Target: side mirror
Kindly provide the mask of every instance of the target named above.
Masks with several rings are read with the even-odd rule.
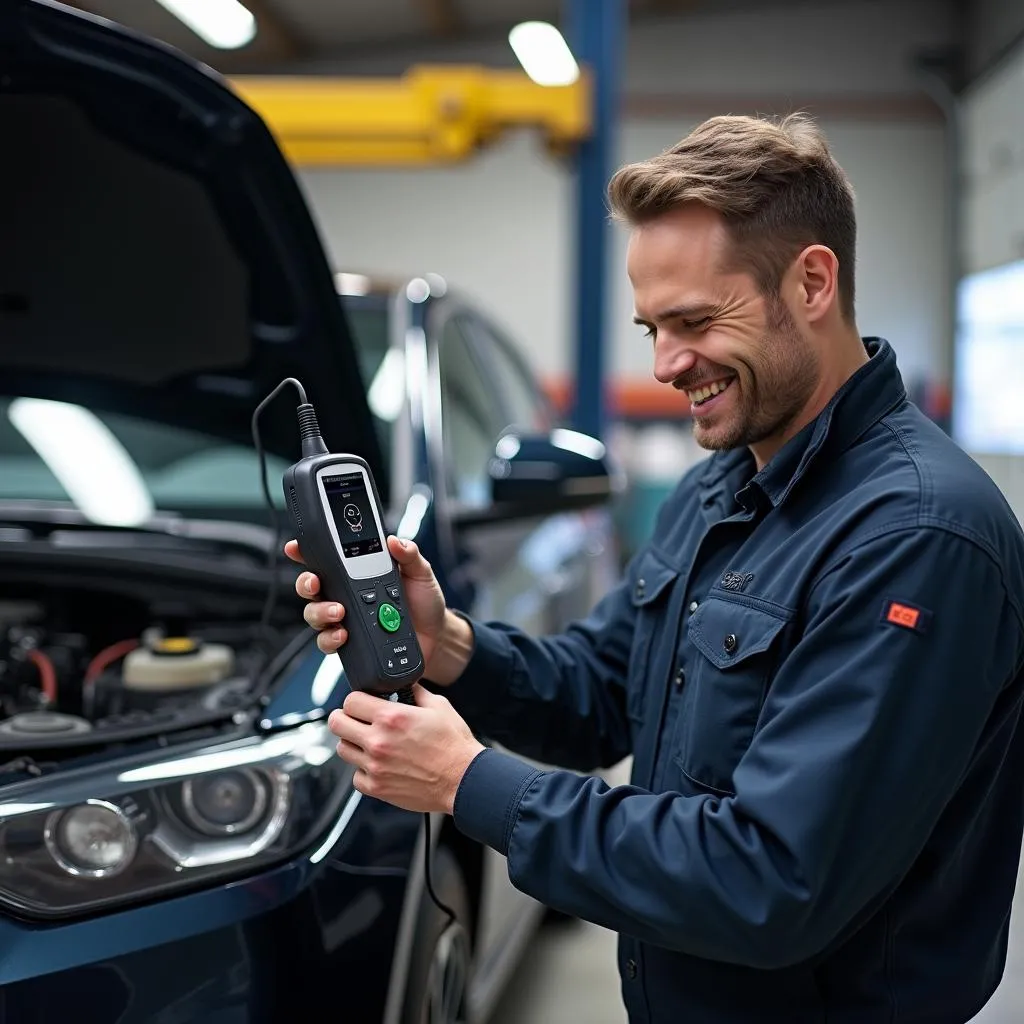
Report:
[[[498,442],[488,468],[494,517],[508,519],[590,507],[606,503],[615,492],[615,477],[609,465],[605,445],[591,436],[565,429],[555,429],[548,435],[522,437],[507,433]]]

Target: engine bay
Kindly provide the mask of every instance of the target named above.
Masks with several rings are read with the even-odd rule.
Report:
[[[267,663],[266,639],[250,615],[211,617],[208,606],[180,600],[148,600],[97,589],[51,584],[0,583],[0,749],[66,744],[68,738],[101,743],[127,732],[175,728],[177,723],[200,717],[228,715],[251,704],[255,681]]]

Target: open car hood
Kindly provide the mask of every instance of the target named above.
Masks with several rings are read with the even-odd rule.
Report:
[[[321,241],[295,179],[266,125],[213,71],[160,43],[46,0],[2,0],[0,8],[0,368],[3,393],[61,400],[194,428],[236,443],[249,443],[251,414],[257,403],[285,376],[299,377],[314,402],[328,446],[359,452],[381,474],[380,454],[352,341]],[[262,434],[267,450],[287,458],[299,456],[294,396],[286,393],[267,411]]]

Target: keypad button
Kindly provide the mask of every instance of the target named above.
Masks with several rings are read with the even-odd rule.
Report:
[[[375,604],[377,600],[377,596],[375,591],[367,591],[361,593],[361,597],[364,602],[369,605]]]
[[[386,587],[386,591],[389,597],[395,600],[399,600],[401,597],[401,592],[400,587],[396,585]]]
[[[418,655],[410,641],[401,641],[385,644],[382,650],[383,662],[385,673],[396,675],[403,674],[416,666],[418,662]]]
[[[400,627],[402,622],[402,618],[398,609],[388,602],[383,602],[378,609],[378,620],[381,626],[387,631],[392,633],[397,631]]]

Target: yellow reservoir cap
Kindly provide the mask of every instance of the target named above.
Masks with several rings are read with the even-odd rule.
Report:
[[[175,655],[190,654],[196,652],[200,645],[199,641],[189,637],[167,637],[155,640],[151,646],[152,651],[157,654]]]

